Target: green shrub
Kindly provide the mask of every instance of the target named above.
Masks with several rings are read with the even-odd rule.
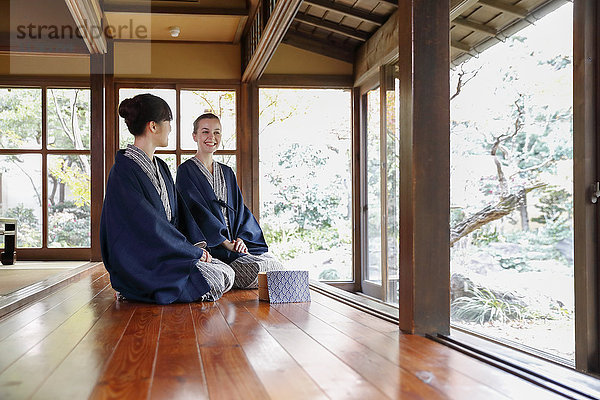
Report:
[[[497,321],[503,323],[510,321],[523,319],[524,307],[516,302],[503,296],[499,297],[487,288],[478,288],[474,287],[467,290],[473,296],[464,296],[456,299],[452,302],[451,311],[451,317],[460,320],[470,322],[475,322],[480,324]]]

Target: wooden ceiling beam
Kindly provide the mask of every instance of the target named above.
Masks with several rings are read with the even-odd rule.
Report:
[[[350,63],[353,63],[354,59],[354,53],[353,49],[345,48],[335,44],[323,41],[314,40],[303,35],[292,31],[289,31],[284,38],[283,42],[289,45],[305,50],[343,61]]]
[[[480,0],[451,0],[450,5],[450,21],[452,21],[459,16],[468,9],[475,5]]]
[[[385,16],[376,15],[366,11],[358,9],[339,3],[337,3],[331,0],[304,0],[304,3],[324,9],[336,12],[345,16],[351,17],[380,26],[384,24],[387,19]]]
[[[395,7],[396,9],[398,6],[398,0],[380,0],[380,3],[382,3],[390,5]]]
[[[459,26],[468,28],[491,37],[494,37],[498,35],[498,31],[497,30],[486,25],[470,21],[467,19],[460,17],[458,17],[451,22],[451,23]]]
[[[328,21],[309,15],[300,13],[296,15],[295,20],[333,32],[358,40],[364,42],[368,40],[370,36],[370,34],[363,32]]]
[[[105,3],[104,8],[104,12],[125,13],[141,13],[164,14],[204,15],[241,16],[248,16],[249,12],[247,8],[206,8],[190,5],[178,5],[174,6],[156,5],[151,5],[150,3],[138,4]]]
[[[464,52],[470,53],[472,50],[472,49],[469,45],[453,40],[451,42],[451,47]]]
[[[288,0],[284,1],[277,1],[265,26],[258,42],[247,65],[242,74],[242,83],[255,82],[260,78],[279,45],[283,39],[300,7],[302,0]]]
[[[67,6],[81,34],[90,54],[103,54],[107,52],[107,48],[106,39],[103,33],[102,26],[103,11],[98,0],[65,0]]]
[[[528,10],[522,7],[508,4],[497,0],[479,0],[479,4],[486,6],[516,17],[523,19],[527,18],[528,14]]]

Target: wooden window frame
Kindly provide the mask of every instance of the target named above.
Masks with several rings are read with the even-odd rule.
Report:
[[[368,255],[368,234],[367,230],[368,224],[368,193],[367,170],[366,166],[367,162],[367,141],[368,105],[367,94],[372,90],[379,88],[380,92],[379,100],[380,104],[380,130],[379,134],[381,138],[381,72],[371,75],[359,88],[360,100],[359,116],[360,122],[360,136],[359,140],[360,156],[359,178],[360,186],[360,196],[359,200],[360,216],[360,224],[361,228],[360,232],[361,256],[360,262],[359,285],[358,291],[380,300],[384,297],[383,280],[381,287],[367,281]],[[381,162],[381,145],[380,143],[379,158]],[[384,269],[384,259],[379,267]],[[380,237],[383,237],[383,225]],[[382,206],[380,197],[380,208]],[[380,189],[382,188],[380,180]]]
[[[388,254],[387,211],[388,207],[387,184],[387,115],[386,110],[387,94],[390,89],[390,78],[389,71],[398,61],[396,56],[391,62],[380,65],[377,74],[373,74],[363,82],[359,88],[360,98],[360,137],[359,141],[360,149],[360,181],[361,195],[359,200],[361,213],[360,220],[362,226],[360,243],[362,244],[361,275],[361,283],[358,290],[383,302],[387,303],[388,293]],[[368,253],[368,241],[366,229],[368,216],[367,211],[367,197],[368,192],[367,183],[367,147],[366,143],[368,106],[366,96],[368,92],[378,88],[380,91],[379,102],[380,116],[379,130],[380,146],[379,152],[380,170],[380,182],[381,240],[381,286],[371,283],[366,278],[368,263],[367,257]],[[393,91],[393,77],[391,83]]]
[[[600,223],[600,209],[598,203],[594,204],[590,201],[595,181],[600,181],[600,102],[598,96],[600,92],[600,41],[597,37],[600,33],[600,7],[595,0],[573,0],[573,83],[574,87],[573,100],[573,149],[574,255],[575,331],[575,370],[597,376],[600,372],[600,299],[598,294],[600,289],[600,264],[598,246]],[[501,347],[518,350],[521,346],[508,344],[503,340],[500,345],[486,337],[486,349],[477,344],[478,335],[469,332],[459,341],[485,353],[490,348],[497,352],[502,352]],[[558,362],[528,350],[526,357],[531,357],[538,362],[541,357],[549,366]]]
[[[81,77],[59,76],[54,77],[24,76],[0,76],[0,88],[21,88],[42,89],[42,141],[40,149],[0,149],[0,155],[21,154],[40,154],[42,158],[41,172],[42,178],[41,186],[42,194],[42,204],[47,204],[48,198],[48,184],[47,180],[48,172],[47,160],[49,155],[87,154],[92,158],[92,149],[87,150],[59,149],[47,149],[47,88],[82,89],[91,90],[89,76]],[[17,248],[17,258],[23,260],[90,260],[91,247],[65,248],[54,248],[48,247],[48,208],[42,206],[42,247],[34,248]]]
[[[595,0],[574,0],[573,19],[574,33],[573,37],[574,79],[573,113],[574,147],[574,227],[575,319],[575,365],[578,370],[589,373],[600,373],[600,308],[598,291],[600,287],[600,264],[598,254],[598,232],[600,225],[600,209],[598,203],[594,204],[590,201],[593,184],[600,180],[600,163],[598,159],[600,152],[600,103],[598,97],[600,93],[600,41],[598,37],[600,30],[600,8]]]
[[[152,89],[170,89],[175,90],[176,96],[176,106],[177,108],[175,118],[177,131],[175,149],[157,149],[155,154],[173,154],[176,158],[176,166],[180,166],[182,155],[194,155],[197,150],[189,149],[181,149],[181,136],[182,132],[180,112],[180,94],[181,90],[211,90],[234,91],[236,96],[236,150],[216,150],[215,155],[236,155],[236,167],[237,171],[241,171],[244,156],[240,150],[243,141],[241,114],[241,88],[238,81],[223,81],[213,80],[209,81],[199,80],[179,80],[135,79],[120,79],[116,78],[114,84],[114,103],[118,110],[119,100],[119,90],[127,88]],[[114,118],[114,124],[109,134],[114,137],[114,142],[110,148],[107,147],[106,152],[114,155],[119,149],[119,117]],[[113,112],[117,113],[117,109]]]

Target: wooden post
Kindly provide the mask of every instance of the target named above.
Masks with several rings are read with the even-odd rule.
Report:
[[[581,0],[574,2],[574,45],[573,49],[574,75],[573,120],[574,142],[574,227],[575,303],[575,359],[577,369],[587,372],[600,372],[599,339],[599,308],[598,292],[599,288],[598,235],[600,204],[591,203],[591,188],[595,181],[600,181],[600,172],[598,168],[598,117],[600,109],[597,97],[600,89],[600,67],[598,61],[600,42],[598,38],[600,23],[600,15],[596,0]]]
[[[424,334],[449,333],[450,292],[449,239],[449,176],[450,158],[449,135],[449,2],[436,0],[400,0],[398,9],[399,49],[400,111],[399,115],[401,164],[400,169],[400,282],[399,328],[407,333]]]
[[[238,137],[239,154],[238,167],[238,179],[241,179],[240,186],[245,204],[259,221],[259,158],[258,139],[259,127],[258,104],[259,100],[258,95],[258,86],[254,81],[252,83],[242,83],[240,101],[241,105],[240,122],[241,127]]]
[[[105,56],[105,76],[104,80],[105,88],[105,172],[105,181],[107,180],[111,168],[114,163],[115,154],[119,147],[119,139],[117,135],[117,111],[118,107],[117,100],[117,94],[115,93],[114,76],[114,41],[111,39],[107,39],[107,53]]]
[[[359,86],[352,89],[352,148],[351,152],[352,158],[351,162],[352,174],[352,239],[353,255],[352,253],[354,272],[354,283],[353,288],[355,292],[362,290],[362,267],[363,263],[362,240],[362,230],[364,229],[362,221],[361,196],[362,185],[361,184],[361,156],[362,152],[361,143],[361,95]]]
[[[91,261],[101,261],[100,238],[100,221],[104,192],[104,159],[105,155],[104,142],[104,120],[105,116],[104,109],[105,67],[103,54],[90,54],[90,81],[91,103],[91,141],[90,145],[91,151]]]

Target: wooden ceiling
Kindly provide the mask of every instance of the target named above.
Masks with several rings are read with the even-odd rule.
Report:
[[[366,41],[387,21],[397,8],[397,0],[304,0],[302,5],[285,37],[283,42],[300,48],[352,63],[356,49]],[[524,28],[570,0],[450,0],[451,42],[451,63],[457,65]]]
[[[259,0],[104,0],[103,7],[108,24],[118,27],[132,22],[134,26],[147,25],[149,30],[146,40],[235,43],[239,43],[243,33],[249,29],[249,18],[258,7]],[[397,0],[303,0],[292,22],[283,39],[283,43],[352,63],[357,49],[371,37],[397,10]],[[457,65],[533,23],[570,0],[450,0],[450,11],[451,63]],[[62,1],[59,8],[46,6],[51,0],[35,0],[31,2],[23,2],[23,10],[52,10],[55,15],[60,8],[63,19],[69,20],[70,16]],[[181,32],[178,38],[172,38],[169,33],[169,26],[179,25]],[[48,20],[49,13],[44,12],[44,21]],[[116,36],[124,40],[137,38]],[[29,20],[33,14],[28,12]]]
[[[284,43],[300,48],[352,63],[356,49],[370,38],[387,20],[397,10],[397,0],[304,0],[290,27],[283,40]]]
[[[248,11],[245,0],[220,1],[216,0],[172,0],[168,1],[142,0],[105,0],[103,7],[109,25],[115,27],[130,25],[134,27],[143,26],[147,28],[148,34],[141,36],[132,35],[127,29],[123,29],[114,36],[118,40],[136,40],[200,42],[239,43],[248,18]],[[171,37],[169,29],[172,25],[180,28],[179,36]]]
[[[451,64],[456,66],[468,59],[477,55],[495,44],[503,41],[520,30],[534,23],[545,15],[553,11],[569,1],[566,0],[451,0],[450,26],[451,46]]]

